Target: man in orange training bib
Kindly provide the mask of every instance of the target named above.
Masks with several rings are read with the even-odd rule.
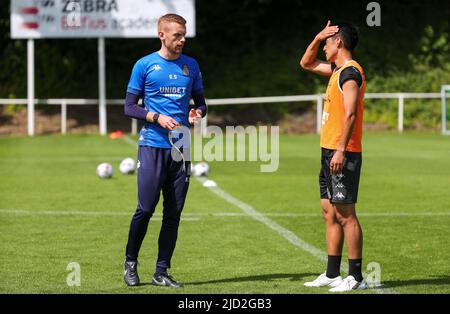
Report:
[[[326,226],[326,235],[328,259],[327,270],[312,282],[306,282],[304,286],[311,287],[329,286],[331,292],[342,292],[366,288],[366,283],[362,276],[362,249],[363,237],[361,228],[355,212],[362,159],[362,141],[363,101],[366,85],[365,75],[362,68],[352,57],[353,51],[358,42],[358,34],[356,29],[352,24],[345,22],[331,24],[329,20],[327,25],[314,39],[308,47],[300,62],[301,68],[320,75],[330,77],[324,102],[320,143],[321,149],[321,167],[319,178],[322,211]],[[340,275],[340,267],[344,237],[348,248],[349,269],[348,276],[344,280]],[[324,50],[327,62],[316,59],[320,44],[325,41]]]

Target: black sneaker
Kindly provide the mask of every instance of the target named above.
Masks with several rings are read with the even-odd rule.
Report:
[[[135,286],[139,285],[140,281],[137,271],[137,262],[129,261],[125,261],[124,272],[124,279],[125,283],[129,286]]]
[[[162,274],[156,276],[154,275],[152,279],[152,285],[161,286],[165,286],[177,288],[183,287],[183,284],[179,283],[173,279],[173,278],[170,274],[166,273],[162,273]]]

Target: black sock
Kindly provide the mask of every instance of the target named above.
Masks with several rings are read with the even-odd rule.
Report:
[[[155,277],[160,275],[164,273],[166,273],[167,269],[163,267],[158,267],[160,266],[156,267],[155,276]]]
[[[340,268],[341,260],[342,256],[336,256],[328,255],[328,261],[326,275],[329,278],[334,278],[339,276],[340,274]]]
[[[363,280],[362,271],[361,273],[362,265],[362,259],[349,259],[349,275],[350,275],[354,277],[356,281],[360,282]]]

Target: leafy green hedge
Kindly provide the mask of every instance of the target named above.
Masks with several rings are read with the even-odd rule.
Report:
[[[440,92],[442,84],[450,84],[450,45],[449,34],[443,29],[437,33],[431,26],[427,26],[424,31],[420,42],[421,46],[419,55],[408,55],[411,66],[409,71],[392,70],[387,76],[376,76],[372,78],[367,78],[368,82],[367,92],[377,93],[398,92]],[[424,128],[439,129],[441,121],[441,103],[440,99],[405,99],[404,108],[404,128]],[[365,123],[381,123],[393,128],[397,126],[398,112],[398,100],[366,100]]]

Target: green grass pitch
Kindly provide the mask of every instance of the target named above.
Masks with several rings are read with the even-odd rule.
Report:
[[[136,146],[123,140],[91,135],[72,135],[68,136],[6,137],[0,139],[0,293],[7,293],[229,293],[328,293],[326,288],[306,289],[302,284],[325,270],[325,262],[296,246],[266,226],[202,186],[197,180],[192,179],[180,227],[171,273],[186,285],[182,290],[149,286],[156,257],[157,238],[161,222],[161,203],[157,208],[141,250],[139,269],[142,286],[130,288],[125,286],[122,279],[124,253],[130,220],[136,205],[136,175],[124,176],[118,172],[119,162],[126,157],[136,157]],[[382,284],[396,293],[450,293],[450,138],[435,134],[409,133],[401,135],[390,133],[367,133],[364,138],[364,154],[359,201],[357,207],[364,234],[363,271],[370,262],[380,263]],[[318,186],[319,158],[318,137],[314,135],[280,136],[280,167],[276,173],[259,173],[259,162],[211,162],[211,178],[226,192],[252,207],[295,235],[324,252],[326,247],[323,221],[320,215]],[[78,262],[81,268],[81,286],[68,287],[66,281],[69,272],[66,268],[70,262]],[[102,180],[95,175],[96,166],[102,162],[112,163],[115,173],[111,180]],[[357,293],[378,293],[374,288]]]

